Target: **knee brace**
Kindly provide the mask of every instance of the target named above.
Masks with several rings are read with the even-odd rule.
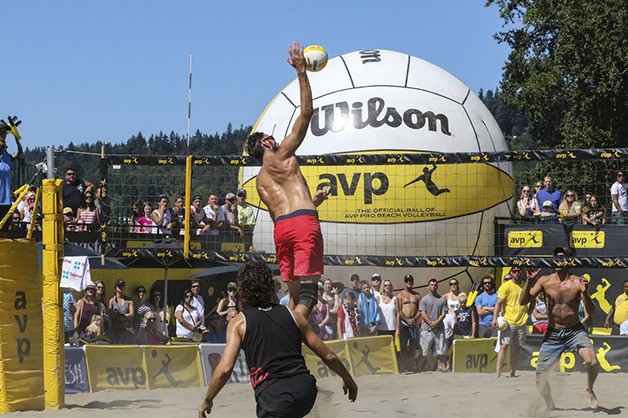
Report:
[[[317,304],[318,298],[318,283],[301,283],[301,288],[299,298],[299,304],[306,306],[307,309],[310,310]]]

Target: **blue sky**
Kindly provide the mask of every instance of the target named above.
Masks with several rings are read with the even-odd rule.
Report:
[[[4,58],[0,68],[0,118],[15,114],[23,121],[20,129],[25,147],[101,141],[120,143],[140,131],[146,136],[160,131],[186,134],[187,119],[189,54],[193,55],[192,129],[207,133],[223,132],[230,121],[235,126],[253,124],[272,97],[295,77],[294,71],[285,61],[288,43],[297,40],[304,44],[323,44],[331,57],[363,49],[390,49],[422,58],[450,72],[475,91],[497,88],[508,51],[506,45],[499,45],[491,36],[502,28],[497,9],[484,7],[484,0],[396,1],[336,1],[320,0],[315,2],[277,1],[153,1],[112,0],[108,2],[21,0],[4,4],[2,29]],[[10,152],[15,146],[9,141]]]

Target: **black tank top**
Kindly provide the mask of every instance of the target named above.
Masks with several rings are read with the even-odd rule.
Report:
[[[243,312],[246,322],[243,343],[243,349],[250,372],[250,379],[256,395],[269,383],[277,379],[293,376],[304,373],[309,373],[301,352],[301,333],[294,319],[286,306],[273,304],[263,308],[255,307],[248,307]]]

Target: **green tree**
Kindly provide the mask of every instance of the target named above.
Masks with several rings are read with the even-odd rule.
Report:
[[[587,148],[626,147],[628,142],[628,2],[621,0],[592,1],[581,0],[487,0],[486,6],[496,5],[504,22],[504,30],[495,35],[497,42],[508,44],[511,50],[504,68],[501,86],[504,101],[528,117],[530,122],[529,135],[522,144],[536,143],[538,148],[552,149],[563,148]],[[594,188],[604,192],[610,184],[612,165],[595,162],[576,164],[572,163],[542,162],[526,169],[526,176],[532,179],[540,179],[544,173],[552,173],[556,183],[582,190]]]
[[[505,66],[501,86],[505,101],[530,118],[530,134],[542,148],[592,148],[626,146],[628,130],[626,120],[628,116],[628,2],[621,0],[592,1],[584,0],[488,0],[486,6],[496,4],[504,21],[505,30],[495,35],[498,42],[508,44],[511,50]]]

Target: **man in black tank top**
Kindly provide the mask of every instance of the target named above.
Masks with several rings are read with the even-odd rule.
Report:
[[[221,361],[214,371],[206,395],[199,408],[199,417],[204,417],[211,412],[213,400],[231,376],[240,348],[244,350],[256,399],[258,417],[281,417],[294,418],[306,416],[313,407],[317,394],[316,381],[307,368],[301,352],[301,343],[305,343],[333,371],[343,380],[343,389],[351,402],[355,401],[358,389],[356,383],[335,353],[328,348],[312,330],[307,319],[300,313],[270,302],[274,288],[271,270],[262,262],[250,262],[245,265],[238,275],[238,292],[243,298],[247,307],[228,323],[227,342]]]

